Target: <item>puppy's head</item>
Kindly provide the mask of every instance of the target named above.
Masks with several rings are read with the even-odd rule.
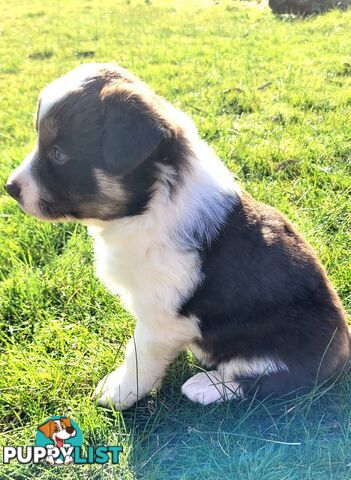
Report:
[[[157,163],[168,160],[167,149],[179,135],[181,127],[174,122],[165,101],[156,95],[142,82],[125,70],[111,64],[85,64],[68,73],[45,88],[39,98],[36,125],[38,136],[35,148],[9,178],[6,186],[7,192],[18,201],[24,211],[43,219],[61,220],[78,219],[93,219],[108,220],[143,212],[150,198],[157,175]]]

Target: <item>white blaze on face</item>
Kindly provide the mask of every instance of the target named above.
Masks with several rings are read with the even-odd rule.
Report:
[[[33,161],[36,157],[37,149],[35,148],[15,170],[10,176],[7,183],[16,183],[21,189],[20,199],[19,201],[21,206],[26,213],[36,216],[42,216],[40,212],[39,205],[40,198],[42,197],[38,183],[36,181],[32,171]]]
[[[42,91],[40,99],[40,104],[38,120],[41,121],[55,104],[63,100],[69,93],[79,89],[82,85],[96,74],[101,67],[99,64],[83,64],[65,75],[59,78],[50,84]]]

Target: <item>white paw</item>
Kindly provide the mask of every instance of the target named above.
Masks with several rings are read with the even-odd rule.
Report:
[[[66,456],[64,461],[65,465],[67,465],[73,462],[73,460],[72,456],[68,456],[70,455]]]
[[[182,387],[182,393],[188,397],[191,401],[206,405],[216,402],[222,402],[234,398],[239,398],[242,396],[239,384],[233,381],[228,382],[224,382],[219,372],[215,371],[208,372],[202,372],[195,375],[185,382]]]
[[[115,409],[123,410],[131,407],[139,398],[136,386],[136,380],[134,379],[128,378],[126,366],[123,363],[119,368],[103,378],[97,386],[93,395],[93,399],[97,399],[100,405],[109,408],[113,405]]]

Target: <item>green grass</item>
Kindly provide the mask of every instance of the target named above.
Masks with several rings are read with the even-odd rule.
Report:
[[[351,152],[351,12],[334,12],[304,20],[274,17],[268,10],[249,3],[197,1],[191,2],[90,0],[11,2],[0,1],[0,183],[4,183],[11,170],[20,163],[35,141],[33,119],[39,90],[50,81],[82,62],[115,60],[146,80],[156,91],[193,116],[202,137],[208,141],[249,192],[286,213],[317,250],[349,314],[351,310],[350,242]],[[172,366],[160,392],[125,413],[109,412],[98,407],[89,398],[98,380],[122,361],[124,345],[133,328],[133,320],[123,309],[119,301],[107,293],[94,276],[91,242],[81,225],[45,224],[24,215],[10,197],[0,194],[0,422],[1,444],[20,445],[32,444],[37,425],[51,415],[64,414],[72,416],[81,427],[86,444],[120,444],[125,447],[119,466],[53,468],[0,464],[0,479],[146,478],[151,479],[260,479],[350,479],[351,451],[351,373],[321,397],[318,392],[297,403],[270,405],[244,402],[205,407],[191,404],[180,396],[180,384],[197,369],[194,360],[184,353]]]

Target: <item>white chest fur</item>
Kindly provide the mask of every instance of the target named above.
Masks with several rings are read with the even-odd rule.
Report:
[[[229,210],[237,199],[236,186],[229,173],[208,148],[200,148],[195,157],[189,160],[192,164],[181,184],[176,185],[177,177],[171,166],[159,165],[160,173],[153,197],[146,212],[135,217],[118,219],[108,222],[86,222],[95,241],[95,255],[97,274],[110,291],[121,295],[126,305],[137,318],[136,327],[132,338],[127,345],[125,362],[98,384],[96,391],[100,404],[106,406],[111,399],[120,408],[127,408],[134,403],[135,399],[146,394],[152,388],[158,388],[167,366],[179,352],[201,336],[199,319],[194,316],[186,317],[179,315],[179,308],[184,301],[191,296],[202,280],[201,249],[204,245],[210,245],[225,221]],[[168,187],[172,181],[176,190],[171,196]]]
[[[183,298],[189,295],[199,280],[199,258],[196,252],[184,252],[177,247],[162,229],[152,227],[143,229],[136,233],[129,234],[130,226],[125,223],[126,229],[121,228],[120,221],[116,221],[116,225],[112,223],[102,230],[90,229],[95,239],[95,254],[97,273],[99,277],[111,292],[121,295],[128,308],[138,317],[153,316],[157,310],[170,314],[175,314]]]
[[[177,191],[176,195],[170,196],[168,188],[174,174],[173,168],[160,165],[160,180],[148,210],[142,215],[105,222],[86,222],[95,240],[95,254],[97,273],[99,277],[111,292],[121,295],[127,306],[138,318],[154,317],[156,312],[162,312],[169,315],[176,315],[181,302],[190,296],[201,280],[201,262],[196,238],[201,238],[205,241],[211,241],[225,219],[228,209],[227,193],[236,194],[237,187],[229,172],[204,144],[199,142],[195,158],[190,159],[192,167],[184,181]]]

